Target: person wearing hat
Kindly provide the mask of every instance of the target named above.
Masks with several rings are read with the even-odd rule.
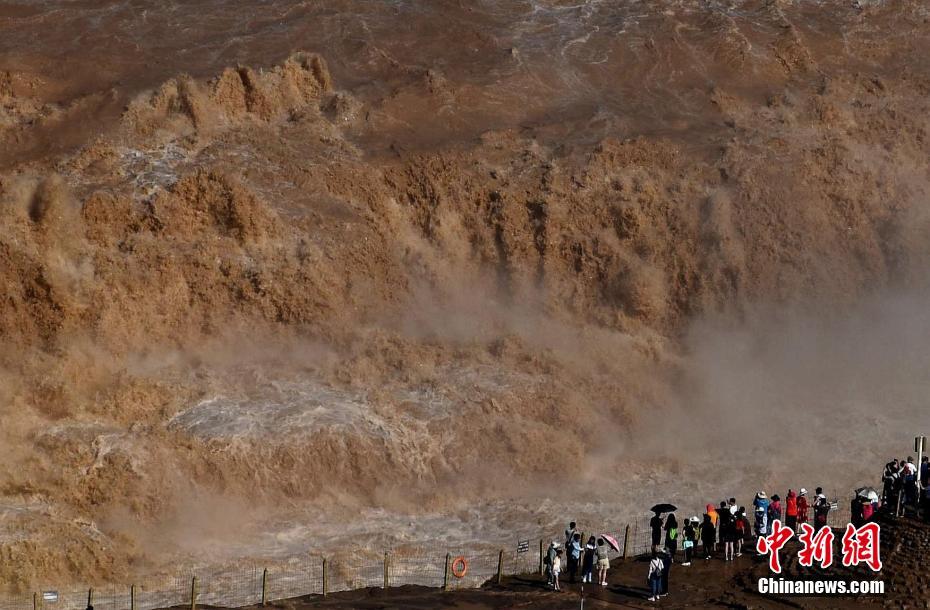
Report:
[[[554,561],[557,555],[559,544],[557,541],[552,541],[544,561],[546,574],[549,586],[553,586],[553,571],[552,569]]]
[[[809,505],[806,488],[800,488],[797,500],[797,526],[796,531],[800,531],[800,526],[808,522],[809,514]]]
[[[754,499],[753,504],[755,511],[755,535],[759,537],[767,535],[768,529],[767,519],[768,515],[769,501],[764,491],[758,491]]]
[[[556,554],[552,563],[552,586],[555,591],[560,591],[559,576],[562,570],[562,557],[563,553],[561,549],[556,549]]]

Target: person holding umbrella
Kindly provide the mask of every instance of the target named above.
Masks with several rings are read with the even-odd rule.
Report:
[[[617,539],[609,534],[603,533],[601,537],[609,548],[613,550],[618,553],[622,552],[621,551],[619,543]],[[603,577],[601,581],[602,585],[606,586],[608,584],[606,578],[606,570],[605,568]]]
[[[663,522],[660,512],[655,512],[650,521],[651,535],[652,552],[657,552],[661,546]]]
[[[597,560],[598,574],[598,581],[601,586],[607,586],[607,573],[609,566],[608,548],[605,540],[602,536],[598,538],[595,552]]]
[[[650,522],[652,537],[651,539],[653,551],[659,551],[662,547],[662,537],[663,521],[661,517],[662,513],[671,513],[677,510],[676,506],[666,503],[661,503],[653,506],[651,510],[654,514]]]
[[[879,495],[878,491],[871,487],[862,487],[855,490],[857,498],[861,501],[861,517],[862,523],[870,522],[874,517],[879,501]]]

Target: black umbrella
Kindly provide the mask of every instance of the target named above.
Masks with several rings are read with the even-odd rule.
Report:
[[[667,503],[661,503],[653,506],[651,511],[655,513],[668,513],[672,512],[677,511],[677,506]]]

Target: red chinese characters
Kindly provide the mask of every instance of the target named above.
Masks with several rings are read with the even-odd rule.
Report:
[[[756,549],[759,554],[769,554],[769,566],[773,573],[781,573],[782,570],[778,553],[795,533],[790,528],[784,527],[780,521],[776,519],[772,523],[772,533],[768,536],[758,538],[756,546]]]
[[[853,524],[848,524],[842,539],[842,564],[847,567],[864,563],[873,571],[880,571],[882,567],[879,549],[879,540],[880,526],[876,523],[868,523],[857,529]]]
[[[800,526],[802,531],[798,538],[804,547],[798,553],[800,566],[811,567],[814,560],[818,561],[823,569],[833,564],[833,547],[834,535],[828,526],[824,526],[814,534],[814,528],[805,523]]]

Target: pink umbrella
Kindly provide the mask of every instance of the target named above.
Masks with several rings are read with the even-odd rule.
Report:
[[[620,546],[616,538],[607,534],[601,534],[600,538],[603,538],[608,544],[611,547],[617,552],[621,552]]]

